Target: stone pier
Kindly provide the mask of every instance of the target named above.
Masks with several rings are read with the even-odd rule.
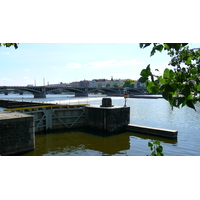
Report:
[[[85,108],[86,122],[86,126],[99,131],[114,133],[115,132],[124,131],[126,126],[130,123],[130,107],[125,107],[113,106],[112,103],[111,98],[103,98],[102,101],[102,105],[100,106],[86,106]]]
[[[4,156],[11,155],[15,155],[21,153],[27,152],[33,150],[35,147],[35,133],[34,128],[35,130],[33,116],[25,114],[19,113],[10,113],[0,112],[0,155]]]

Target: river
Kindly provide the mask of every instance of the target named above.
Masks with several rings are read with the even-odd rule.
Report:
[[[104,155],[115,156],[143,156],[150,155],[151,152],[147,144],[153,139],[161,141],[161,145],[163,146],[163,151],[165,156],[200,156],[200,104],[196,105],[196,113],[192,108],[185,107],[181,109],[175,108],[172,110],[167,101],[163,99],[146,99],[128,98],[127,105],[131,108],[130,119],[130,123],[140,125],[177,130],[178,130],[178,136],[177,140],[168,139],[152,136],[144,135],[127,131],[123,133],[107,137],[103,137],[84,129],[74,130],[66,130],[43,133],[36,134],[36,138],[35,143],[36,147],[34,151],[22,155],[26,156],[81,156],[100,156]],[[0,94],[0,98],[5,99],[20,100],[33,101],[48,102],[62,104],[78,104],[87,103],[93,105],[100,105],[102,101],[103,95],[92,95],[88,97],[77,98],[72,95],[47,95],[47,99],[34,99],[32,94],[24,94],[23,96],[16,94],[10,94],[8,95]],[[120,97],[111,97],[113,106],[124,106],[124,98]],[[4,110],[1,107],[0,110]]]

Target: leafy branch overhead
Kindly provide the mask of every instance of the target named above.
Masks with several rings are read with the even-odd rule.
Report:
[[[143,69],[140,74],[141,76],[139,82],[146,83],[148,92],[157,94],[161,93],[163,97],[169,102],[172,107],[188,106],[189,107],[195,109],[195,104],[200,101],[200,49],[189,49],[188,43],[161,43],[163,44],[157,43],[140,43],[140,48],[145,48],[151,45],[154,45],[150,53],[150,56],[153,56],[157,51],[162,52],[163,50],[168,52],[170,59],[169,65],[173,67],[173,69],[166,68],[161,76],[156,76],[151,70],[150,65],[147,66],[146,69]]]
[[[19,48],[18,47],[18,43],[0,43],[0,48],[2,46],[9,47],[14,46],[15,49]]]

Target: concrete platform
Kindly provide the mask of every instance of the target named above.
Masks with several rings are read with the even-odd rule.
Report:
[[[170,138],[175,139],[177,138],[178,131],[176,130],[164,129],[151,127],[136,125],[132,124],[128,124],[128,126],[126,128],[127,131],[131,131],[144,134],[154,135],[162,137]]]
[[[17,118],[25,117],[29,117],[31,116],[26,114],[14,112],[1,112],[0,110],[0,120],[10,119]]]

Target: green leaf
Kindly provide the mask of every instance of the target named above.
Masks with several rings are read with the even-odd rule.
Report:
[[[196,74],[197,74],[197,68],[192,68],[190,71],[193,75]]]
[[[169,72],[169,78],[172,79],[174,78],[175,74],[171,69]]]
[[[9,47],[13,44],[11,43],[5,43],[6,48],[7,47]]]
[[[196,111],[195,107],[192,101],[193,100],[188,100],[187,102],[186,100],[186,105],[191,108],[195,110]]]
[[[174,106],[178,107],[185,101],[185,97],[179,97],[175,99],[175,103],[176,102]]]
[[[167,100],[169,99],[169,93],[165,91],[163,91],[162,94],[163,98]]]
[[[140,48],[145,48],[150,45],[152,44],[150,43],[140,43],[139,46],[140,44]]]
[[[146,70],[147,69],[143,69],[140,74],[143,78],[148,78],[149,75],[148,74]]]
[[[193,57],[189,56],[186,61],[185,61],[187,65],[190,65],[191,63],[192,58]]]
[[[200,91],[200,85],[197,86],[197,91]]]
[[[192,100],[193,98],[193,94],[191,94],[187,96],[186,100]]]
[[[181,43],[166,43],[169,47],[171,49],[175,49],[177,52],[181,47]]]
[[[150,65],[148,65],[147,68],[142,70],[140,74],[143,78],[148,78],[152,73],[151,72]]]
[[[156,155],[158,156],[163,156],[165,155],[161,152]]]
[[[170,71],[167,67],[164,71],[163,76],[166,80],[167,79],[169,78],[169,73]]]
[[[149,78],[140,77],[138,81],[141,83],[145,83],[148,79]]]
[[[18,46],[15,42],[14,45],[15,49],[19,48],[18,47]]]
[[[181,43],[183,47],[189,44],[187,43]]]
[[[189,86],[184,86],[186,87],[182,90],[182,94],[186,97],[190,95],[191,91]]]
[[[159,46],[155,46],[154,48],[159,51],[161,52],[163,49],[163,45],[157,45]]]
[[[162,78],[162,76],[159,76],[158,79],[161,84],[165,84],[166,83],[166,79]]]
[[[169,50],[170,48],[167,43],[164,43],[164,45],[165,49]]]
[[[153,47],[152,52],[151,50],[150,56],[153,56],[154,55],[156,51],[155,47]]]
[[[153,87],[155,87],[155,84],[153,82],[149,81],[147,83],[147,89],[149,93],[152,93],[153,91]]]
[[[148,146],[151,147],[154,145],[150,142],[148,142]]]
[[[159,145],[160,145],[160,141],[154,141],[154,144]]]
[[[173,103],[172,93],[165,90],[165,91],[162,92],[162,94],[163,98],[167,100],[170,104],[171,106]]]
[[[158,146],[156,149],[158,153],[161,153],[163,151],[163,147],[162,146]]]

